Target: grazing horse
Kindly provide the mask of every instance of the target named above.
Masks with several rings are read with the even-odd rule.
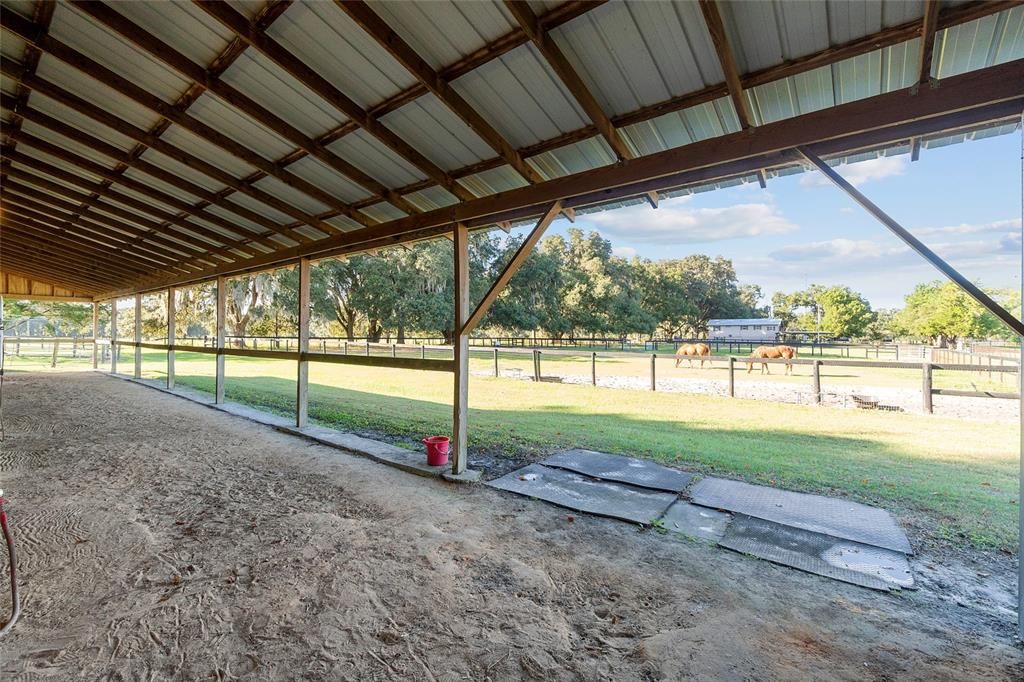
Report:
[[[703,368],[704,359],[707,357],[710,364],[711,349],[707,344],[701,343],[696,343],[692,344],[681,344],[676,352],[676,368],[685,357],[688,361],[691,368],[692,366],[692,359],[696,357],[700,358],[700,367]]]
[[[781,358],[787,360],[791,360],[796,357],[798,353],[796,348],[788,346],[781,345],[779,346],[759,346],[751,352],[749,358],[776,359]],[[793,367],[791,362],[785,362],[785,374],[791,374]],[[761,373],[770,373],[767,363],[761,362]],[[754,360],[747,360],[748,368],[747,374],[751,373],[753,365],[755,364]]]

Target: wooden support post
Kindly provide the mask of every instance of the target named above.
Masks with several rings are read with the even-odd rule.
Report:
[[[498,356],[499,352],[497,347],[493,348],[494,371],[494,375],[496,378],[499,377],[499,366],[498,361],[499,363]]]
[[[309,352],[310,299],[310,272],[311,264],[309,258],[304,258],[299,261],[298,324],[298,351],[300,355],[297,365],[296,404],[296,426],[300,428],[306,426],[308,419],[308,393],[309,363],[302,355]]]
[[[470,310],[468,229],[463,223],[457,223],[454,229],[454,336],[453,340],[454,366],[453,425],[452,472],[455,476],[466,472],[468,453],[467,443],[468,429],[468,388],[469,378],[468,355],[468,343]]]
[[[650,363],[650,387],[651,391],[656,391],[656,360],[657,354],[652,352]]]
[[[822,401],[820,374],[821,360],[813,360],[812,369],[812,390],[815,405],[820,405]]]
[[[97,302],[93,302],[92,307],[92,324],[93,336],[92,359],[92,368],[97,370],[99,362],[98,347],[97,341],[98,337],[98,317],[99,305]]]
[[[396,343],[392,343],[392,356],[393,358],[397,357],[397,345]]]
[[[55,368],[57,363],[60,342],[59,339],[54,339],[53,343],[51,363],[51,368]]]
[[[140,345],[142,341],[142,295],[137,293],[135,296],[134,333],[134,340],[135,344],[134,351],[134,369],[133,376],[137,379],[141,378],[142,362],[142,349]]]
[[[728,378],[727,391],[728,397],[733,398],[735,397],[735,358],[730,355],[728,361]]]
[[[425,359],[425,345],[423,344],[421,344],[421,359]]]
[[[225,347],[226,301],[226,276],[218,276],[216,288],[216,310],[215,314],[216,326],[216,347],[218,351],[216,356],[215,385],[215,401],[218,405],[224,402],[225,390],[225,357],[222,352]]]
[[[111,364],[110,369],[111,373],[117,373],[117,367],[117,298],[111,300],[110,341]]]
[[[925,360],[922,364],[922,392],[923,408],[924,412],[929,414],[933,413],[932,395],[933,383],[932,363]]]
[[[597,353],[592,351],[591,363],[592,385],[595,386],[597,385],[596,367],[596,363]]]
[[[167,358],[166,385],[168,389],[173,389],[175,385],[175,351],[173,347],[176,337],[176,302],[175,298],[176,292],[174,286],[167,289],[167,327],[166,340],[168,345]]]

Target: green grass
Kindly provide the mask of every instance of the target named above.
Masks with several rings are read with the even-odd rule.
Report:
[[[536,457],[557,448],[577,446],[650,458],[656,461],[799,490],[843,495],[891,509],[933,538],[986,549],[1016,550],[1019,430],[1015,423],[962,421],[935,417],[810,407],[692,395],[594,388],[586,385],[536,383],[472,375],[470,390],[470,449],[495,454]],[[450,432],[452,380],[449,374],[312,363],[309,414],[314,421],[344,429],[375,431],[412,445],[426,435]],[[231,357],[227,359],[226,398],[287,415],[294,409],[294,362]],[[179,384],[213,392],[213,356],[178,351],[175,373]],[[589,362],[582,359],[552,361],[552,365],[571,364],[572,373],[589,373]],[[144,367],[157,374],[164,354],[145,352]],[[39,369],[45,364],[24,358],[10,359],[12,369]],[[473,359],[472,370],[484,372],[493,367],[492,359]],[[527,356],[514,359],[527,372],[531,361]],[[773,376],[773,380],[809,381],[808,377],[786,378]],[[124,353],[121,366],[130,368],[131,354]],[[658,373],[674,371],[668,358]]]

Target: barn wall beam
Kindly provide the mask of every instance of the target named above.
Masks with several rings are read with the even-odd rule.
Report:
[[[173,347],[176,337],[176,322],[175,318],[176,314],[176,291],[174,287],[169,287],[166,292],[167,300],[167,306],[166,310],[167,318],[167,327],[166,331],[167,343],[169,347],[167,351],[166,372],[166,385],[168,389],[173,389],[175,385],[175,351]]]
[[[870,200],[840,175],[823,160],[806,148],[799,148],[800,153],[829,180],[887,228],[896,236],[998,318],[1017,335],[1024,337],[1024,322],[1018,319],[917,238]]]
[[[308,421],[308,402],[309,362],[301,355],[309,352],[311,302],[310,297],[310,286],[311,264],[310,259],[304,258],[299,261],[298,273],[299,277],[298,306],[298,342],[300,357],[297,364],[296,399],[296,426],[300,428],[306,426]]]
[[[215,322],[216,347],[218,351],[215,362],[215,401],[218,405],[224,402],[225,390],[225,356],[221,351],[225,348],[225,344],[227,277],[219,276],[216,281],[216,299]]]
[[[134,300],[134,340],[135,344],[134,351],[134,369],[133,376],[137,379],[141,379],[142,361],[142,349],[140,345],[142,341],[142,294],[136,293]]]
[[[98,337],[99,323],[98,319],[99,315],[99,304],[96,302],[92,302],[92,335],[93,339],[92,354],[92,365],[93,369],[98,369],[98,362],[99,358],[98,351],[98,345],[97,341]]]
[[[113,374],[117,372],[117,358],[119,347],[117,344],[118,339],[117,322],[117,299],[115,298],[110,301],[111,307],[111,314],[110,323],[111,327],[110,336],[111,349],[110,372]]]
[[[718,3],[714,0],[699,0],[700,8],[717,54],[718,60],[724,75],[728,92],[731,99],[742,129],[750,128],[753,124],[753,118],[749,104],[743,92],[743,87],[733,51],[728,38]]]
[[[939,0],[925,0],[924,7],[924,15],[921,30],[921,37],[919,63],[919,84],[927,84],[930,80],[934,49],[934,45],[938,23],[939,7]]]
[[[457,476],[466,473],[468,457],[468,419],[469,353],[467,325],[470,309],[469,264],[469,230],[465,224],[457,223],[453,228],[454,258],[454,324],[455,334],[453,339],[454,365],[452,453],[452,474]]]

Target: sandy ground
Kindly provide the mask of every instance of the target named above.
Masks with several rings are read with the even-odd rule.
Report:
[[[7,680],[321,679],[481,680],[880,679],[963,680],[1022,679],[1024,658],[1012,635],[1012,566],[1008,560],[963,564],[923,555],[914,562],[923,589],[895,594],[873,592],[617,522],[583,516],[479,486],[462,486],[417,477],[297,439],[129,382],[96,374],[14,374],[8,375],[4,391],[7,432],[0,469],[21,554],[25,615],[12,634],[0,642],[0,678]]]
[[[994,421],[1019,421],[1020,400],[935,395],[933,399],[933,415],[971,420]],[[853,394],[871,396],[884,405],[898,406],[902,411],[924,415],[921,390],[903,389],[865,385],[845,385],[828,383],[822,387],[822,404],[830,407],[856,409],[856,405],[851,398]],[[735,386],[736,398],[800,404],[811,404],[813,400],[810,386],[765,382],[738,375]],[[727,389],[725,381],[688,378],[656,378],[657,391],[707,395],[726,396]],[[650,390],[650,378],[630,376],[598,376],[597,382],[600,387],[619,389]],[[591,384],[593,378],[589,375],[575,375],[545,376],[544,380],[559,381],[563,383]],[[505,377],[532,381],[532,375],[518,369],[500,371]],[[481,371],[478,375],[491,375]]]

